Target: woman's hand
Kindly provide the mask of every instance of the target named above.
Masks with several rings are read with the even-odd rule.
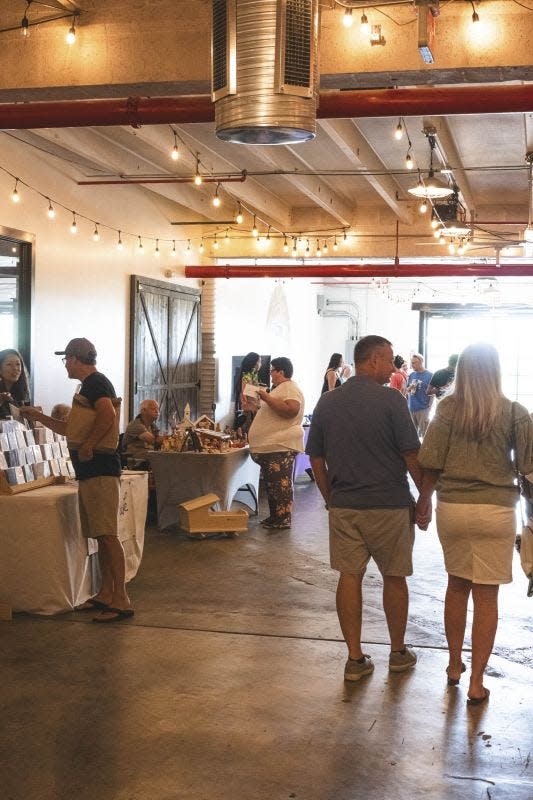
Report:
[[[432,518],[432,507],[431,496],[420,494],[415,507],[415,521],[418,527],[422,530],[427,530],[429,524]]]

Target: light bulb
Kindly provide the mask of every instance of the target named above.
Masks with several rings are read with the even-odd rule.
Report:
[[[97,224],[95,224],[95,228],[93,233],[93,237],[92,237],[94,242],[98,242],[100,239],[100,237]]]
[[[293,243],[293,247],[291,253],[291,255],[294,259],[297,255],[297,250],[296,243]]]
[[[202,178],[200,174],[198,173],[197,173],[194,178],[194,183],[196,186],[200,186],[202,183]]]
[[[257,237],[258,235],[258,231],[256,223],[256,217],[254,214],[253,222],[252,235],[253,237]]]
[[[337,252],[338,250],[338,245],[336,235],[334,238],[333,248],[334,252]]]
[[[239,225],[243,223],[243,216],[241,207],[239,204],[238,212],[235,219],[236,224],[240,224]]]
[[[450,242],[449,246],[448,244],[448,250],[451,255],[454,255],[456,252],[456,246],[453,242]]]
[[[434,217],[431,221],[431,226],[434,230],[435,229],[439,226],[439,221],[435,218]]]
[[[189,255],[192,251],[191,244],[191,240],[189,238],[187,245],[186,251]],[[174,248],[174,252],[175,254],[175,250]],[[175,244],[174,247],[175,249]]]
[[[29,25],[29,21],[25,13],[23,18],[21,22],[21,34],[24,38],[28,38],[30,36]]]
[[[472,14],[472,23],[476,23],[479,22],[479,16],[476,11],[475,8]]]
[[[403,137],[403,127],[400,119],[395,130],[394,136],[396,140],[401,140]]]
[[[439,239],[440,239],[441,235],[441,231],[437,229],[434,232],[434,238]]]
[[[170,254],[172,258],[177,256],[175,240],[173,240],[172,243],[172,249]],[[187,250],[190,251],[190,239],[189,241],[188,239],[189,243]]]
[[[343,18],[343,23],[344,27],[349,28],[351,27],[353,23],[352,8],[347,8],[344,13]]]
[[[204,247],[203,240],[202,240],[199,246],[199,250],[200,254],[203,254],[204,250]]]
[[[217,190],[212,200],[212,202],[213,206],[217,208],[220,207],[221,203],[220,199],[217,192],[219,191]]]
[[[427,202],[424,200],[420,203],[419,208],[419,213],[424,214],[427,212],[428,208]]]
[[[138,246],[137,250],[139,255],[144,255],[144,248],[142,242],[142,240],[140,236],[138,236]]]
[[[405,161],[405,165],[408,170],[412,170],[414,166],[413,160],[411,154],[407,153]]]
[[[265,244],[266,247],[269,247],[271,243],[270,232],[270,230],[268,230],[267,233],[264,244]]]
[[[157,258],[161,257],[160,256],[159,244],[159,240],[157,238],[156,240],[156,244],[154,252],[154,256]]]
[[[174,131],[174,144],[170,154],[173,161],[177,161],[179,158],[179,151],[178,146],[177,135]]]
[[[327,241],[324,241],[323,248],[322,248],[325,255],[328,251],[328,245]]]
[[[446,240],[442,233],[439,236],[439,244],[444,245],[446,242]]]
[[[229,229],[227,229],[225,235],[225,244],[228,245],[229,245],[230,242]]]
[[[118,234],[118,239],[117,243],[116,248],[118,251],[122,251],[123,249],[123,245],[121,237],[121,231],[119,231]]]
[[[17,189],[18,185],[18,178],[15,182],[15,184],[11,197],[13,203],[19,203],[20,201],[20,196]]]
[[[77,231],[77,226],[76,217],[74,213],[72,223],[70,227],[70,230],[71,234],[76,235]]]
[[[54,219],[56,215],[55,209],[54,209],[50,200],[49,201],[49,205],[47,213],[49,219]]]
[[[288,253],[289,251],[289,246],[287,240],[287,239],[285,236],[283,247],[283,251],[284,253]]]
[[[370,32],[370,26],[368,18],[364,12],[361,17],[361,21],[360,28],[362,35],[367,36],[369,36]]]
[[[73,45],[76,41],[76,34],[74,21],[73,23],[69,29],[66,36],[66,43],[69,45]]]
[[[217,239],[217,235],[215,233],[214,238],[213,245],[213,249],[217,250],[219,247],[219,243]]]
[[[464,242],[461,242],[458,248],[457,247],[457,251],[459,255],[463,255],[465,252],[466,248]]]

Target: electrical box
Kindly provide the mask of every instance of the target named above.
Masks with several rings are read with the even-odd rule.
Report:
[[[316,298],[317,304],[317,312],[320,316],[323,313],[326,307],[326,302],[325,297],[323,294],[319,294]]]

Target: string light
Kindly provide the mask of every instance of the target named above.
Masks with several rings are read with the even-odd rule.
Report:
[[[196,157],[196,171],[194,179],[194,183],[197,187],[201,185],[203,181],[202,177],[200,173],[200,162],[198,154]]]
[[[220,198],[218,194],[220,184],[218,182],[217,184],[214,195],[212,201],[213,206],[217,208],[220,206],[221,202]]]
[[[219,246],[219,243],[217,239],[217,235],[216,233],[214,234],[213,249],[218,250]]]
[[[243,223],[243,219],[242,207],[240,203],[238,205],[238,211],[236,216],[235,221],[239,225]]]
[[[123,249],[123,243],[121,237],[121,232],[119,229],[118,234],[118,238],[116,248],[118,251],[122,251]]]
[[[328,253],[328,244],[326,240],[324,240],[323,247],[323,253],[326,254]]]
[[[316,257],[320,258],[322,254],[321,248],[320,247],[320,243],[318,239],[316,241]]]
[[[287,238],[288,237],[284,236],[283,251],[284,253],[288,253],[289,251],[289,247],[288,243]]]
[[[203,254],[204,250],[203,238],[202,237],[199,247],[199,253],[202,254]]]
[[[23,18],[21,22],[21,34],[24,38],[28,38],[30,35],[29,25],[29,21],[27,16],[32,0],[27,0],[27,6],[25,10]]]
[[[336,252],[338,251],[338,247],[337,238],[335,235],[334,240],[333,247],[333,251]]]
[[[346,9],[343,16],[343,23],[344,27],[349,28],[352,26],[353,22],[352,8],[346,8]]]
[[[191,245],[191,241],[189,238],[187,242],[186,252],[187,254],[191,254],[192,250]],[[175,242],[174,244],[174,249],[175,248]],[[174,254],[175,253],[175,249],[174,250]]]
[[[362,35],[367,36],[371,35],[370,34],[370,26],[368,18],[364,10],[360,21],[360,28]]]
[[[408,170],[412,170],[414,166],[414,163],[409,150],[406,155],[405,164],[405,165]]]
[[[18,192],[18,181],[19,183],[18,177],[16,180],[15,178],[15,183],[13,191],[11,197],[13,203],[19,203],[20,201],[20,196]]]
[[[256,223],[256,216],[254,213],[253,220],[253,225],[252,230],[251,232],[253,237],[258,237],[258,231]]]
[[[154,252],[154,256],[157,258],[161,257],[160,256],[159,243],[159,239],[156,239],[156,244]]]
[[[398,122],[397,126],[395,130],[394,136],[396,140],[400,140],[403,138],[403,134],[404,132],[401,117]]]
[[[428,209],[428,205],[425,199],[420,203],[419,207],[419,211],[421,214],[425,214],[426,213]]]
[[[177,255],[175,240],[173,240],[172,243],[171,257],[176,257]],[[189,244],[188,250],[190,251],[190,240],[188,240]]]
[[[179,156],[178,141],[176,132],[173,129],[174,139],[174,143],[173,147],[171,151],[171,159],[176,162],[179,158]]]
[[[144,249],[141,237],[139,234],[138,239],[138,245],[137,250],[139,255],[144,255]]]
[[[267,247],[271,245],[270,228],[271,227],[269,224],[267,231],[266,239],[265,240],[265,244]]]
[[[69,45],[73,45],[76,41],[75,18],[76,17],[73,17],[72,24],[69,29],[66,36],[66,43]]]
[[[71,234],[76,235],[77,231],[76,215],[73,211],[73,217],[70,229]]]
[[[100,240],[100,236],[97,223],[95,223],[95,229],[94,227],[93,237],[92,237],[94,242],[98,242]]]
[[[54,219],[56,215],[55,209],[54,208],[51,202],[50,198],[48,198],[49,200],[49,206],[47,211],[47,215],[49,219]]]

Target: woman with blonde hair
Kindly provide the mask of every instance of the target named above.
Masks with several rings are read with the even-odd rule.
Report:
[[[417,509],[417,521],[428,521],[431,516],[431,496],[435,487],[437,492],[436,525],[443,551],[448,583],[445,601],[444,620],[449,652],[448,685],[456,686],[467,667],[461,662],[469,595],[473,597],[473,619],[471,635],[471,672],[467,703],[476,706],[488,699],[489,691],[483,684],[483,674],[492,650],[498,622],[498,585],[511,582],[513,547],[516,531],[515,509],[518,497],[515,481],[515,461],[521,474],[533,471],[533,422],[525,407],[504,397],[501,387],[501,371],[498,353],[491,344],[480,343],[467,346],[458,359],[453,391],[439,403],[436,414],[427,431],[418,458],[425,472]]]

